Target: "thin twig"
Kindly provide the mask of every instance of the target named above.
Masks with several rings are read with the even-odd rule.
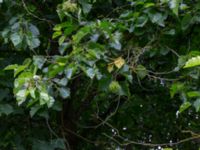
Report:
[[[96,144],[97,143],[84,137],[74,132],[69,129],[65,128],[64,130],[70,133],[83,140],[87,142],[92,144]]]
[[[115,111],[114,109],[114,113],[113,111],[108,117],[105,118],[107,119],[104,120],[98,125],[95,127],[97,128],[102,125],[106,123],[109,119],[117,113],[119,107],[120,101],[120,96],[119,96],[117,105]]]
[[[117,113],[119,107],[120,101],[120,96],[119,96],[117,105],[114,111],[115,112],[112,112],[108,117],[107,116],[105,120],[101,119],[98,115],[97,118],[98,119],[102,121],[98,124],[93,126],[85,126],[79,125],[83,128],[96,128],[94,129],[98,128],[103,125],[106,124],[109,119]]]
[[[115,12],[128,6],[130,6],[130,4],[125,4],[127,5],[122,5],[124,6],[117,7],[114,9],[109,13],[107,14],[109,15],[104,16],[107,18],[112,14]]]
[[[181,79],[174,79],[161,77],[156,76],[152,75],[148,75],[150,74],[146,75],[150,78],[156,79],[164,81],[177,81]]]
[[[198,139],[200,138],[200,135],[193,136],[189,138],[184,139],[177,142],[171,143],[166,143],[156,144],[148,143],[144,143],[133,141],[128,140],[128,142],[122,143],[121,143],[116,139],[115,138],[104,133],[103,135],[112,140],[121,146],[126,146],[131,144],[144,146],[151,147],[166,146],[175,146],[180,144],[183,143],[193,140]],[[124,140],[124,139],[123,137],[118,135],[118,137]]]
[[[152,89],[148,89],[146,88],[142,85],[140,80],[138,76],[137,77],[138,83],[141,88],[146,91],[152,91]]]
[[[48,119],[46,119],[46,123],[49,130],[56,138],[59,138],[59,136],[54,132],[49,123]]]
[[[50,25],[53,24],[51,21],[44,18],[41,18],[31,12],[28,8],[24,0],[22,0],[22,3],[24,8],[27,12],[28,14],[37,19],[41,21],[44,21],[49,23]]]
[[[167,46],[166,46],[168,49],[178,57],[180,57],[180,56],[176,51],[171,48]]]
[[[147,70],[148,72],[156,75],[164,75],[169,74],[177,72],[173,69],[174,70],[163,72],[156,72],[149,70]]]

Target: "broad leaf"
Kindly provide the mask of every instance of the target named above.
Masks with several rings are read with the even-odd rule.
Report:
[[[179,111],[181,113],[187,109],[191,106],[191,103],[190,102],[186,102],[184,103],[180,106]]]
[[[180,1],[181,0],[170,0],[170,7],[175,15],[178,16],[179,7]]]
[[[14,110],[12,106],[8,104],[0,104],[0,115],[3,114],[9,115],[10,114],[13,112],[14,112]]]
[[[194,57],[188,60],[183,68],[188,68],[195,67],[200,65],[200,56],[196,56],[198,57]]]
[[[60,95],[63,99],[69,98],[68,97],[70,96],[70,92],[69,88],[61,88],[59,89]]]

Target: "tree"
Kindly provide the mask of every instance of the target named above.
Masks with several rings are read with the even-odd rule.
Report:
[[[0,74],[1,78],[0,83],[0,149],[31,149],[35,150],[74,149],[152,149],[160,149],[169,150],[173,149],[188,150],[199,149],[199,123],[200,95],[199,89],[200,63],[199,27],[200,19],[200,2],[183,0],[97,0],[40,0],[36,1],[14,0],[0,0],[1,14],[0,53]]]

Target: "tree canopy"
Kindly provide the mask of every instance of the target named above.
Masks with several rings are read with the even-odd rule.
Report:
[[[5,150],[80,150],[100,149],[114,150],[200,150],[200,122],[199,118],[200,104],[200,1],[196,0],[36,0],[0,0],[0,78],[0,149]]]

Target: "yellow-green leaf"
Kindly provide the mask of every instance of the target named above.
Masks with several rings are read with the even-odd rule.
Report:
[[[107,69],[110,74],[113,70],[114,68],[114,65],[112,64],[108,64],[108,65]]]
[[[122,57],[118,57],[118,58],[114,60],[115,67],[116,66],[119,70],[125,63],[125,61]]]
[[[188,68],[195,67],[200,65],[200,56],[196,56],[198,57],[194,57],[188,60],[183,68]]]
[[[62,35],[62,32],[61,31],[57,31],[53,33],[52,39],[54,39]]]

